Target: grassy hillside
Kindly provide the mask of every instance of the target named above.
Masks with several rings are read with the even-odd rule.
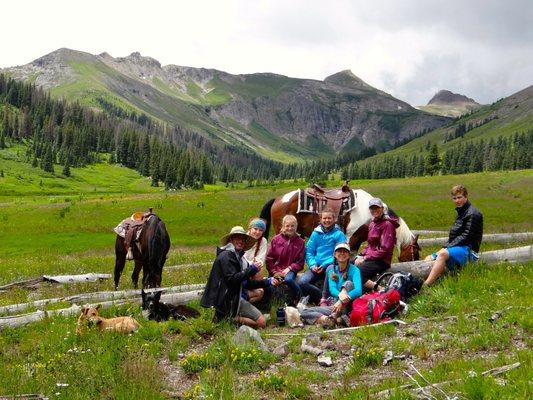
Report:
[[[428,151],[427,143],[437,144],[441,153],[466,141],[483,139],[488,140],[502,136],[507,137],[519,132],[524,132],[533,129],[533,89],[527,88],[528,94],[517,100],[510,97],[483,107],[469,115],[462,117],[449,126],[435,130],[413,140],[402,146],[387,152],[376,155],[368,160],[373,161],[388,156],[420,154]],[[476,126],[483,121],[489,121],[469,131],[463,136],[450,141],[445,141],[447,136],[453,134],[456,128],[461,124]]]
[[[533,264],[504,265],[494,266],[480,264],[467,266],[459,275],[450,276],[412,301],[409,313],[401,317],[408,325],[375,327],[334,335],[319,334],[330,343],[327,353],[335,363],[329,370],[317,365],[316,358],[300,350],[302,336],[267,336],[263,334],[314,332],[317,328],[291,329],[270,325],[262,335],[270,349],[286,343],[290,354],[284,358],[249,348],[232,345],[233,326],[212,324],[210,310],[202,310],[202,317],[195,321],[156,323],[143,320],[138,306],[123,306],[103,311],[104,316],[131,315],[141,321],[142,329],[131,337],[91,330],[81,336],[75,335],[76,316],[48,318],[23,328],[0,330],[0,394],[40,393],[64,399],[127,398],[159,399],[174,398],[258,399],[267,396],[273,399],[361,399],[374,398],[376,392],[410,383],[402,371],[411,371],[410,362],[431,382],[461,379],[442,388],[448,393],[458,393],[468,399],[526,399],[531,397],[531,322],[528,314]],[[291,182],[269,187],[230,190],[212,186],[206,190],[163,193],[151,188],[122,168],[101,163],[85,171],[73,169],[73,178],[43,176],[36,170],[23,170],[15,159],[6,160],[6,153],[16,155],[17,148],[1,152],[0,167],[5,172],[0,181],[1,190],[13,175],[25,174],[27,180],[2,193],[0,244],[0,285],[46,273],[112,272],[114,235],[111,229],[133,211],[153,206],[166,223],[173,243],[167,265],[213,260],[215,243],[234,224],[245,224],[249,216],[256,215],[267,199],[290,191],[297,185]],[[469,188],[471,201],[484,212],[486,232],[532,230],[533,170],[453,176],[354,182],[350,183],[384,199],[415,229],[448,229],[454,218],[453,205],[448,196],[450,185],[461,182]],[[113,289],[110,281],[96,283],[54,286],[48,283],[37,290],[18,289],[0,293],[0,305],[64,296],[83,292]],[[205,282],[210,265],[164,270],[163,285]],[[519,361],[522,366],[495,379],[480,372]],[[386,349],[408,358],[381,367]],[[414,396],[399,388],[392,398],[409,400]],[[132,266],[128,264],[120,286],[130,288],[129,276]],[[28,180],[47,179],[41,196],[36,185]],[[53,182],[65,183],[54,196]],[[501,317],[492,322],[488,318],[501,309]],[[495,246],[483,243],[482,252]],[[424,248],[423,257],[435,249]]]
[[[63,166],[59,165],[54,166],[54,174],[46,172],[39,168],[33,168],[26,160],[27,147],[23,145],[18,145],[9,148],[0,150],[0,169],[4,176],[0,178],[0,197],[6,200],[31,195],[68,195],[98,193],[115,193],[126,192],[147,193],[162,190],[150,186],[150,180],[133,170],[117,165],[110,165],[105,161],[81,168],[71,167],[71,176],[67,178],[61,174]]]

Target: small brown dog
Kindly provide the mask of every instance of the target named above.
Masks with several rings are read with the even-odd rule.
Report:
[[[101,305],[97,305],[96,307],[90,306],[84,306],[78,319],[76,331],[78,335],[82,333],[82,327],[85,325],[89,326],[93,324],[97,325],[100,331],[115,331],[128,334],[136,331],[141,326],[134,318],[127,316],[118,317],[106,319],[100,316],[98,311]]]

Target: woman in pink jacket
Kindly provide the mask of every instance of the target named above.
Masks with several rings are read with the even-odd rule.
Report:
[[[290,289],[294,300],[296,304],[301,296],[301,290],[296,281],[296,274],[303,269],[305,260],[305,245],[304,241],[297,233],[297,219],[292,215],[287,215],[283,218],[281,232],[272,239],[266,258],[266,266],[270,276],[281,277],[283,281]]]
[[[374,287],[375,283],[370,279],[390,268],[394,247],[396,243],[396,229],[399,225],[398,220],[390,217],[384,213],[384,205],[380,198],[374,198],[369,201],[369,209],[373,219],[369,225],[369,230],[366,248],[357,257],[354,263],[361,270],[361,279],[363,286],[370,289]]]

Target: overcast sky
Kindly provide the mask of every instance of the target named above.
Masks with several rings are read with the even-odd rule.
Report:
[[[529,0],[449,0],[445,1],[421,0],[360,1],[266,0],[169,1],[107,0],[78,1],[74,0],[12,0],[2,3],[0,27],[0,68],[24,64],[59,48],[66,47],[95,54],[106,51],[115,57],[125,56],[134,51],[156,58],[164,65],[169,64],[214,68],[233,73],[272,72],[295,77],[320,79],[347,68],[368,83],[414,105],[425,104],[441,88],[467,95],[482,103],[489,103],[533,84],[533,2]]]

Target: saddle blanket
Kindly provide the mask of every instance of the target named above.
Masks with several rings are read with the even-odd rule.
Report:
[[[131,217],[127,218],[122,221],[113,229],[115,233],[123,238],[127,238],[126,237],[127,232],[131,229],[136,229],[134,241],[138,240],[142,232],[142,225],[144,224],[144,220],[134,219],[137,213],[136,213]]]

